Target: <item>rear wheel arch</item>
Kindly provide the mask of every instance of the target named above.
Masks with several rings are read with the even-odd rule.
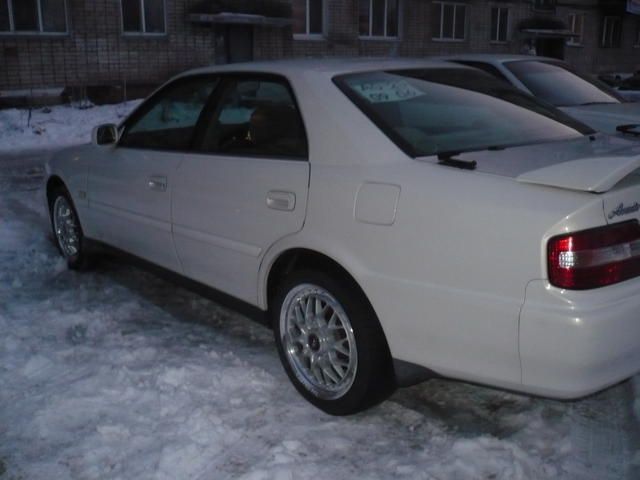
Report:
[[[293,248],[281,252],[273,263],[266,276],[266,291],[267,309],[272,310],[274,298],[280,284],[293,272],[302,270],[319,272],[327,274],[334,279],[343,283],[363,299],[372,316],[372,321],[377,322],[380,329],[384,331],[371,302],[366,294],[352,274],[338,262],[327,255],[314,250],[303,248]],[[391,360],[390,350],[387,343],[387,354]]]
[[[275,261],[268,273],[267,282],[269,316],[273,326],[276,343],[283,366],[294,386],[307,400],[327,413],[341,415],[354,413],[380,402],[393,392],[397,383],[393,361],[385,334],[369,299],[352,275],[336,261],[316,251],[304,249],[292,249],[282,253]],[[348,326],[343,340],[336,338],[330,322],[323,312],[308,312],[308,299],[305,309],[306,320],[291,323],[289,312],[293,303],[305,301],[297,299],[299,291],[302,298],[308,295],[318,297],[333,309],[332,320],[337,313],[341,322]],[[327,362],[333,363],[330,348],[336,342],[349,341],[348,353],[339,349],[333,355],[343,354],[350,358],[340,358],[341,362],[349,361],[349,367],[346,377],[331,378],[335,384],[327,388],[327,378],[320,378],[313,368],[332,371]],[[292,340],[289,338],[296,327],[300,335]],[[352,328],[356,335],[351,337],[346,332]],[[337,397],[332,397],[334,388],[338,388]],[[348,380],[353,383],[346,385],[339,384]]]
[[[356,288],[361,295],[366,298],[369,305],[371,305],[368,298],[351,273],[339,263],[328,256],[324,254],[314,250],[303,248],[291,248],[280,253],[272,264],[266,276],[266,295],[267,305],[270,309],[274,294],[277,290],[279,284],[290,274],[295,271],[304,270],[320,271],[328,274],[335,278],[349,283],[352,287]]]

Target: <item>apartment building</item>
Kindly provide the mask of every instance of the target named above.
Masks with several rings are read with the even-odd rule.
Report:
[[[640,69],[640,0],[205,0],[0,0],[0,95],[43,89],[83,88],[105,88],[132,89],[139,85],[152,86],[185,69],[208,64],[289,57],[352,56],[423,56],[463,52],[528,53],[563,58],[580,69],[594,73],[635,71]]]

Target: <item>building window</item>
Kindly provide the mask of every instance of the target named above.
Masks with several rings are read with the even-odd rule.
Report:
[[[622,21],[621,17],[615,16],[605,16],[603,26],[601,42],[601,47],[606,48],[617,48],[621,47]]]
[[[503,7],[493,7],[491,10],[491,36],[490,40],[493,42],[505,43],[508,39],[509,10],[510,9]]]
[[[322,35],[324,31],[324,15],[323,0],[294,0],[292,5],[293,15],[293,31],[294,35]]]
[[[585,15],[576,13],[570,13],[568,17],[568,25],[570,30],[575,36],[571,37],[567,42],[568,46],[569,45],[577,46],[582,45],[584,28],[584,21]]]
[[[23,33],[67,33],[67,26],[66,7],[65,0],[0,0],[0,32]]]
[[[360,0],[359,5],[359,34],[363,37],[397,37],[399,29],[399,0]]]
[[[124,33],[151,34],[163,34],[166,32],[165,25],[165,5],[164,0],[122,0],[122,25]]]
[[[466,24],[466,5],[462,4],[445,2],[434,2],[433,29],[433,39],[437,40],[458,41],[463,41],[465,38]]]
[[[533,3],[533,9],[536,10],[549,12],[550,11],[555,11],[556,7],[556,0],[534,0]]]

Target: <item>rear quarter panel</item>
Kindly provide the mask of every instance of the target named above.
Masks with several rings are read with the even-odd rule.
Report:
[[[394,357],[425,366],[443,375],[516,388],[522,383],[518,344],[519,315],[528,281],[546,276],[544,239],[564,231],[603,224],[602,201],[597,196],[551,188],[519,184],[511,178],[461,170],[408,158],[344,98],[336,100],[336,109],[332,110],[331,92],[327,89],[321,106],[305,119],[309,130],[311,171],[307,218],[302,231],[279,242],[266,253],[261,273],[260,306],[267,308],[266,283],[269,269],[280,253],[290,248],[307,248],[323,253],[341,264],[359,283],[376,311]],[[358,191],[365,182],[398,186],[400,190],[394,222],[390,225],[366,223],[357,219],[355,204]]]

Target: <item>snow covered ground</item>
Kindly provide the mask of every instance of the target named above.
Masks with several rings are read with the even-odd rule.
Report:
[[[134,100],[128,102],[115,105],[96,106],[86,109],[75,108],[69,105],[64,105],[33,109],[30,114],[27,109],[8,109],[0,110],[0,153],[25,149],[30,149],[59,147],[89,142],[91,138],[91,132],[94,126],[105,123],[119,123],[133,108],[139,104],[141,100]]]
[[[43,155],[0,155],[0,464],[0,480],[77,479],[247,479],[454,479],[640,479],[640,376],[580,402],[562,402],[533,398],[466,384],[436,380],[396,392],[391,399],[365,413],[346,418],[328,417],[305,402],[289,383],[279,363],[270,331],[238,314],[117,259],[106,258],[90,273],[69,272],[41,227],[41,207],[35,190],[41,180]],[[19,132],[1,138],[0,148],[20,144]],[[61,121],[75,131],[74,123],[61,114]]]

